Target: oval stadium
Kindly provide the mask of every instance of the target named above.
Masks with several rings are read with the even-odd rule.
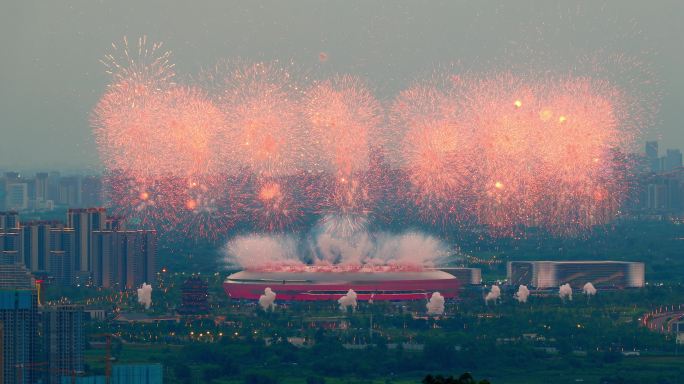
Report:
[[[374,272],[357,271],[353,272],[303,271],[255,271],[245,270],[229,275],[223,285],[226,293],[234,299],[258,300],[268,286],[275,292],[278,300],[289,301],[322,301],[337,300],[352,289],[357,293],[357,299],[363,301],[384,301],[425,300],[434,292],[438,292],[447,299],[457,297],[461,283],[455,276],[440,270]]]

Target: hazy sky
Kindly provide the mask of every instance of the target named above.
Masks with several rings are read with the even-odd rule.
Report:
[[[6,0],[0,7],[0,168],[101,168],[88,121],[90,111],[105,88],[108,78],[99,60],[110,51],[111,43],[146,35],[148,40],[164,42],[165,48],[171,50],[178,73],[190,75],[222,58],[293,60],[299,67],[319,73],[343,72],[365,76],[381,97],[389,97],[422,74],[444,63],[459,62],[467,69],[505,69],[522,63],[543,61],[552,67],[572,67],[578,57],[623,53],[652,68],[662,99],[659,122],[644,138],[661,138],[661,146],[684,148],[684,24],[684,0],[653,1],[633,0],[597,1],[395,1],[187,1],[46,1]],[[319,63],[319,52],[327,53],[328,62]]]

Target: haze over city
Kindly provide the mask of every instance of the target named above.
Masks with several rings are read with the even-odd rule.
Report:
[[[520,1],[514,2],[404,1],[108,2],[72,1],[49,3],[29,1],[6,4],[0,19],[0,384],[191,384],[410,384],[680,383],[684,378],[684,168],[683,159],[684,69],[684,5],[675,1]]]

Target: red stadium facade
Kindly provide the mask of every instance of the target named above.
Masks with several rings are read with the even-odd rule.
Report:
[[[358,300],[391,301],[420,300],[428,299],[436,291],[448,299],[457,297],[461,285],[456,277],[443,271],[435,270],[424,270],[426,271],[372,272],[282,272],[242,271],[230,275],[224,283],[224,290],[232,299],[258,300],[266,288],[271,288],[276,294],[278,300],[289,301],[326,301],[337,300],[351,289],[356,292]]]

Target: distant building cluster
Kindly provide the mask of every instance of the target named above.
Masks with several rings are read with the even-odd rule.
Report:
[[[0,258],[4,264],[20,263],[36,275],[43,276],[51,283],[62,285],[88,285],[117,289],[130,289],[155,280],[157,269],[157,234],[155,230],[128,229],[121,218],[108,216],[105,208],[75,208],[67,210],[66,222],[54,221],[34,221],[20,222],[19,213],[15,211],[0,212]]]
[[[0,384],[23,384],[43,382],[50,384],[61,382],[61,377],[82,375],[84,370],[84,352],[85,348],[84,325],[85,314],[82,306],[65,304],[52,307],[40,307],[38,301],[38,292],[35,287],[35,280],[22,263],[13,263],[4,258],[0,264],[0,361]]]
[[[101,175],[81,176],[63,176],[58,172],[38,172],[32,177],[26,177],[18,172],[5,172],[0,179],[0,210],[23,211],[50,211],[60,207],[81,207],[100,206],[103,202],[103,192]]]
[[[682,152],[677,149],[667,149],[665,156],[660,156],[657,141],[648,141],[645,146],[645,153],[642,173],[638,176],[637,195],[634,204],[630,208],[635,213],[641,213],[663,215],[684,215],[684,170],[682,162]]]
[[[59,383],[83,380],[85,339],[84,328],[86,313],[82,306],[63,303],[47,307],[40,307],[38,284],[87,285],[117,289],[130,289],[156,279],[156,231],[127,229],[122,219],[108,216],[105,208],[75,208],[67,210],[66,221],[21,221],[17,211],[0,211],[0,357],[0,384]],[[151,374],[161,383],[161,373],[158,367],[117,366],[110,380],[121,383],[150,382],[138,378]]]

